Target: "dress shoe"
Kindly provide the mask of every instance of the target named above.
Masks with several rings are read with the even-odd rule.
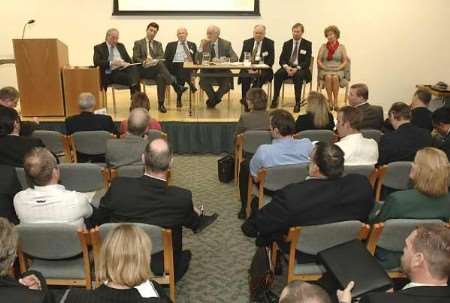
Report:
[[[300,112],[300,103],[298,103],[300,102],[296,103],[294,107],[293,112],[296,113]]]
[[[276,100],[272,100],[272,102],[270,108],[273,109],[277,108],[278,106],[278,101]]]
[[[205,229],[208,226],[215,222],[218,217],[218,214],[216,213],[211,214],[213,215],[203,215],[199,216],[199,219],[200,221],[197,227],[194,231],[194,233],[198,233]]]
[[[245,112],[250,112],[250,109],[249,109],[247,101],[245,99],[241,99],[240,102],[244,107]]]
[[[238,219],[245,220],[246,218],[246,210],[243,208],[242,207],[238,214]]]
[[[167,110],[164,105],[165,104],[159,104],[158,109],[158,111],[162,113],[166,113],[167,111]]]

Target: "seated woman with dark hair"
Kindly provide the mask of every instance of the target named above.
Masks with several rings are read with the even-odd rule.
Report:
[[[248,130],[270,130],[270,125],[269,114],[267,110],[267,96],[265,92],[262,88],[251,88],[246,95],[246,99],[249,105],[250,112],[246,112],[241,115],[237,124],[235,132],[235,136],[244,132]]]
[[[384,202],[376,207],[368,220],[372,222],[382,222],[392,219],[438,219],[448,222],[450,215],[450,196],[448,192],[449,170],[449,163],[447,157],[443,151],[435,148],[428,147],[418,151],[415,157],[410,173],[410,178],[414,184],[414,189],[399,191],[389,194]],[[377,247],[376,256],[386,268],[393,268],[399,266],[401,252],[392,252]]]
[[[77,289],[70,290],[67,296],[66,303],[108,303],[112,302],[119,303],[137,302],[160,303],[167,303],[172,302],[157,283],[151,280],[152,274],[150,270],[150,258],[152,247],[151,241],[146,233],[140,228],[131,224],[121,224],[109,233],[102,245],[99,264],[97,268],[97,274],[102,284],[98,286],[95,290]]]
[[[133,109],[138,108],[145,108],[148,112],[150,109],[150,102],[148,97],[145,93],[141,92],[136,92],[132,97],[129,111],[131,112]],[[161,130],[161,126],[159,122],[155,119],[150,117],[150,118],[148,126],[147,131],[151,129]],[[128,121],[126,120],[122,120],[124,121],[121,121],[119,130],[120,136],[125,135],[128,129]]]
[[[333,130],[335,126],[334,119],[332,115],[329,110],[326,98],[322,93],[312,91],[308,96],[306,100],[307,102],[306,114],[299,116],[296,121],[296,131],[298,132],[306,130],[324,129]]]

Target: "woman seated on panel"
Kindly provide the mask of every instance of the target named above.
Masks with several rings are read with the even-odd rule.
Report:
[[[151,241],[145,232],[140,228],[131,224],[121,224],[109,233],[103,243],[101,248],[99,265],[96,272],[102,284],[94,290],[75,288],[71,289],[67,296],[66,303],[85,303],[89,302],[108,303],[112,302],[121,303],[134,302],[165,303],[172,302],[167,296],[161,286],[155,282],[151,281],[150,260],[152,245]]]
[[[339,87],[344,87],[347,83],[345,75],[346,69],[349,62],[345,46],[339,43],[340,31],[336,26],[332,25],[325,28],[324,33],[328,41],[320,47],[317,61],[318,65],[319,80],[323,81],[328,97],[331,109],[334,110],[338,108],[338,101]]]
[[[308,96],[306,100],[307,101],[306,114],[299,115],[296,121],[296,132],[307,130],[326,129],[333,130],[335,126],[334,119],[332,115],[329,111],[327,100],[324,95],[318,92],[312,91]]]
[[[138,108],[144,108],[148,111],[150,111],[150,102],[148,97],[145,93],[141,92],[136,92],[132,97],[129,111],[131,112],[133,109]],[[150,118],[149,124],[147,130],[147,131],[151,129],[161,130],[161,126],[160,124],[156,119]],[[128,121],[126,120],[121,121],[121,122],[119,130],[120,136],[122,136],[127,133],[128,125]]]
[[[377,205],[369,219],[372,222],[382,222],[392,219],[436,219],[448,222],[450,215],[450,196],[448,192],[449,180],[449,163],[446,154],[442,151],[433,147],[428,147],[418,151],[416,155],[409,175],[414,185],[414,189],[399,191],[389,194],[383,204]],[[379,248],[375,252],[377,257],[386,268],[393,268],[398,266],[402,252],[394,252]]]

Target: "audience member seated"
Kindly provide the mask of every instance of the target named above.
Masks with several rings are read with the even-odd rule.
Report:
[[[192,229],[195,232],[199,232],[207,226],[215,221],[217,214],[207,216],[193,207],[192,194],[189,190],[167,185],[167,176],[172,160],[172,154],[166,141],[162,139],[155,139],[147,145],[144,155],[145,165],[145,175],[138,178],[117,177],[112,182],[108,191],[102,199],[98,210],[95,214],[95,223],[100,224],[108,222],[137,222],[155,225],[172,229],[173,235],[175,273],[176,281],[180,279],[188,269],[192,253],[188,250],[182,251],[182,226]],[[152,256],[152,272],[158,275],[163,274],[163,256],[161,252]]]
[[[320,286],[301,281],[296,280],[289,282],[283,290],[280,296],[279,303],[331,303],[331,300],[328,294]]]
[[[109,166],[115,168],[127,165],[142,164],[142,155],[148,142],[146,132],[150,120],[147,109],[142,108],[137,108],[132,110],[129,116],[127,126],[128,124],[128,130],[126,134],[119,139],[111,139],[107,141],[106,154],[106,161]]]
[[[150,256],[152,247],[152,243],[147,234],[140,228],[130,224],[121,224],[109,233],[102,244],[99,260],[99,265],[96,269],[96,273],[101,283],[95,290],[90,290],[78,288],[72,288],[67,295],[66,303],[84,303],[89,302],[108,303],[112,302],[119,303],[137,302],[166,303],[172,302],[167,296],[161,286],[157,283],[151,280],[152,274],[150,270]]]
[[[308,96],[306,100],[307,104],[306,113],[307,114],[299,115],[296,121],[296,132],[307,130],[326,129],[333,130],[335,126],[334,119],[332,115],[329,111],[327,101],[324,95],[318,92],[312,91]]]
[[[17,107],[19,99],[19,93],[16,88],[12,87],[4,87],[0,89],[0,106],[3,106],[15,109]],[[39,122],[37,117],[33,117],[33,121],[21,121],[21,127],[20,136],[30,136],[34,130],[36,130],[39,126]]]
[[[394,192],[387,196],[386,200],[375,208],[370,220],[374,222],[382,222],[391,219],[440,219],[448,223],[450,216],[450,195],[448,194],[449,176],[449,164],[445,153],[435,148],[428,147],[418,151],[410,172],[410,178],[414,184],[414,189]],[[401,254],[378,248],[376,255],[386,268],[393,268],[398,267]]]
[[[428,105],[429,105],[432,97],[429,91],[422,89],[418,89],[415,93],[412,100],[411,105],[411,123],[416,126],[429,130],[430,132],[433,130],[432,119],[432,112],[428,109]]]
[[[356,107],[362,112],[363,116],[362,122],[361,129],[376,129],[381,130],[383,126],[384,121],[383,114],[383,107],[379,106],[372,105],[368,103],[369,93],[367,85],[362,83],[351,85],[348,97],[348,101],[350,106]]]
[[[240,117],[235,130],[235,136],[239,134],[243,133],[248,130],[270,130],[270,123],[269,114],[267,110],[267,96],[264,90],[260,88],[252,88],[247,91],[246,100],[251,111],[243,113]]]
[[[0,106],[0,164],[16,167],[23,167],[24,159],[25,154],[33,148],[36,147],[43,147],[44,145],[40,139],[36,138],[20,136],[21,122],[19,115],[15,109],[6,107]]]
[[[239,179],[239,186],[241,202],[241,209],[238,215],[239,219],[244,219],[246,206],[251,201],[247,201],[248,182],[249,174],[255,178],[259,169],[283,165],[307,163],[309,160],[309,156],[313,148],[312,142],[308,138],[300,139],[294,139],[295,129],[295,121],[292,115],[288,111],[280,109],[270,112],[270,129],[273,137],[272,144],[264,144],[258,147],[253,157],[245,159],[241,164]],[[266,192],[270,195],[272,193]]]
[[[396,102],[391,107],[389,111],[389,120],[395,131],[386,133],[382,137],[379,146],[379,158],[378,162],[380,165],[396,161],[413,161],[417,150],[426,147],[431,146],[432,140],[430,133],[426,130],[413,125],[410,120],[411,118],[411,111],[409,106],[402,102]]]
[[[35,148],[26,155],[24,161],[24,167],[26,176],[31,182],[33,186],[17,193],[14,198],[14,207],[20,222],[21,223],[67,223],[76,225],[82,227],[84,226],[84,220],[92,215],[93,209],[89,202],[87,195],[74,191],[66,190],[63,185],[58,184],[60,177],[60,172],[55,158],[46,148]]]
[[[399,291],[373,292],[363,297],[359,302],[362,303],[408,303],[412,302],[419,303],[438,303],[450,302],[450,288],[448,285],[448,280],[450,276],[450,232],[447,226],[431,225],[418,226],[406,239],[401,260],[401,266],[402,270],[406,275],[410,282]],[[340,303],[352,303],[352,298],[351,291],[354,285],[353,281],[342,291],[338,290],[337,295]]]
[[[337,119],[337,132],[340,139],[336,144],[338,146],[344,151],[345,165],[376,165],[378,158],[378,145],[375,140],[366,138],[360,132],[362,120],[362,112],[357,108],[349,106],[344,106],[338,110]]]
[[[18,224],[18,219],[14,209],[13,200],[14,196],[22,189],[16,174],[15,168],[10,166],[4,165],[0,165],[0,217],[4,217],[14,224]]]
[[[281,250],[288,250],[281,238],[288,233],[289,227],[315,225],[352,220],[366,221],[374,203],[372,188],[365,176],[354,174],[343,176],[344,166],[344,152],[337,146],[322,142],[318,142],[311,155],[311,162],[309,166],[309,176],[305,181],[289,185],[282,189],[275,192],[270,203],[253,213],[242,226],[243,233],[249,237],[256,237],[256,245],[260,246],[267,245],[274,241],[279,241]],[[298,252],[299,257],[301,254],[300,262],[316,262],[316,256]]]
[[[133,95],[131,99],[130,109],[129,110],[130,112],[136,108],[143,108],[147,110],[148,112],[150,109],[150,102],[148,97],[145,93],[139,92]],[[148,125],[146,132],[151,129],[161,130],[161,126],[159,122],[155,119],[150,117]],[[119,133],[121,136],[127,133],[128,124],[128,120],[124,120],[120,122]]]
[[[440,137],[435,143],[435,146],[444,151],[450,161],[450,107],[442,107],[433,112],[432,117],[433,126],[435,130],[436,130]]]
[[[16,258],[16,251],[18,243],[18,234],[13,225],[4,218],[0,218],[0,298],[0,302],[17,303],[55,303],[53,296],[47,290],[44,278],[38,273],[34,271],[30,271],[23,273],[18,281],[9,276]]]

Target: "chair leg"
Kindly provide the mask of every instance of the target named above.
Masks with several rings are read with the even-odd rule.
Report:
[[[113,111],[115,115],[116,113],[116,101],[115,90],[113,86],[112,88],[113,104]]]
[[[143,91],[146,95],[146,87],[145,83],[142,83],[143,89]]]
[[[345,90],[344,102],[346,106],[347,105],[348,97],[349,84],[347,83]]]
[[[284,83],[283,81],[282,88],[282,94],[281,105],[284,106],[284,100],[285,94],[284,96],[285,90]]]
[[[273,87],[272,86],[272,82],[268,82],[268,89],[269,101],[272,100],[272,91]]]

